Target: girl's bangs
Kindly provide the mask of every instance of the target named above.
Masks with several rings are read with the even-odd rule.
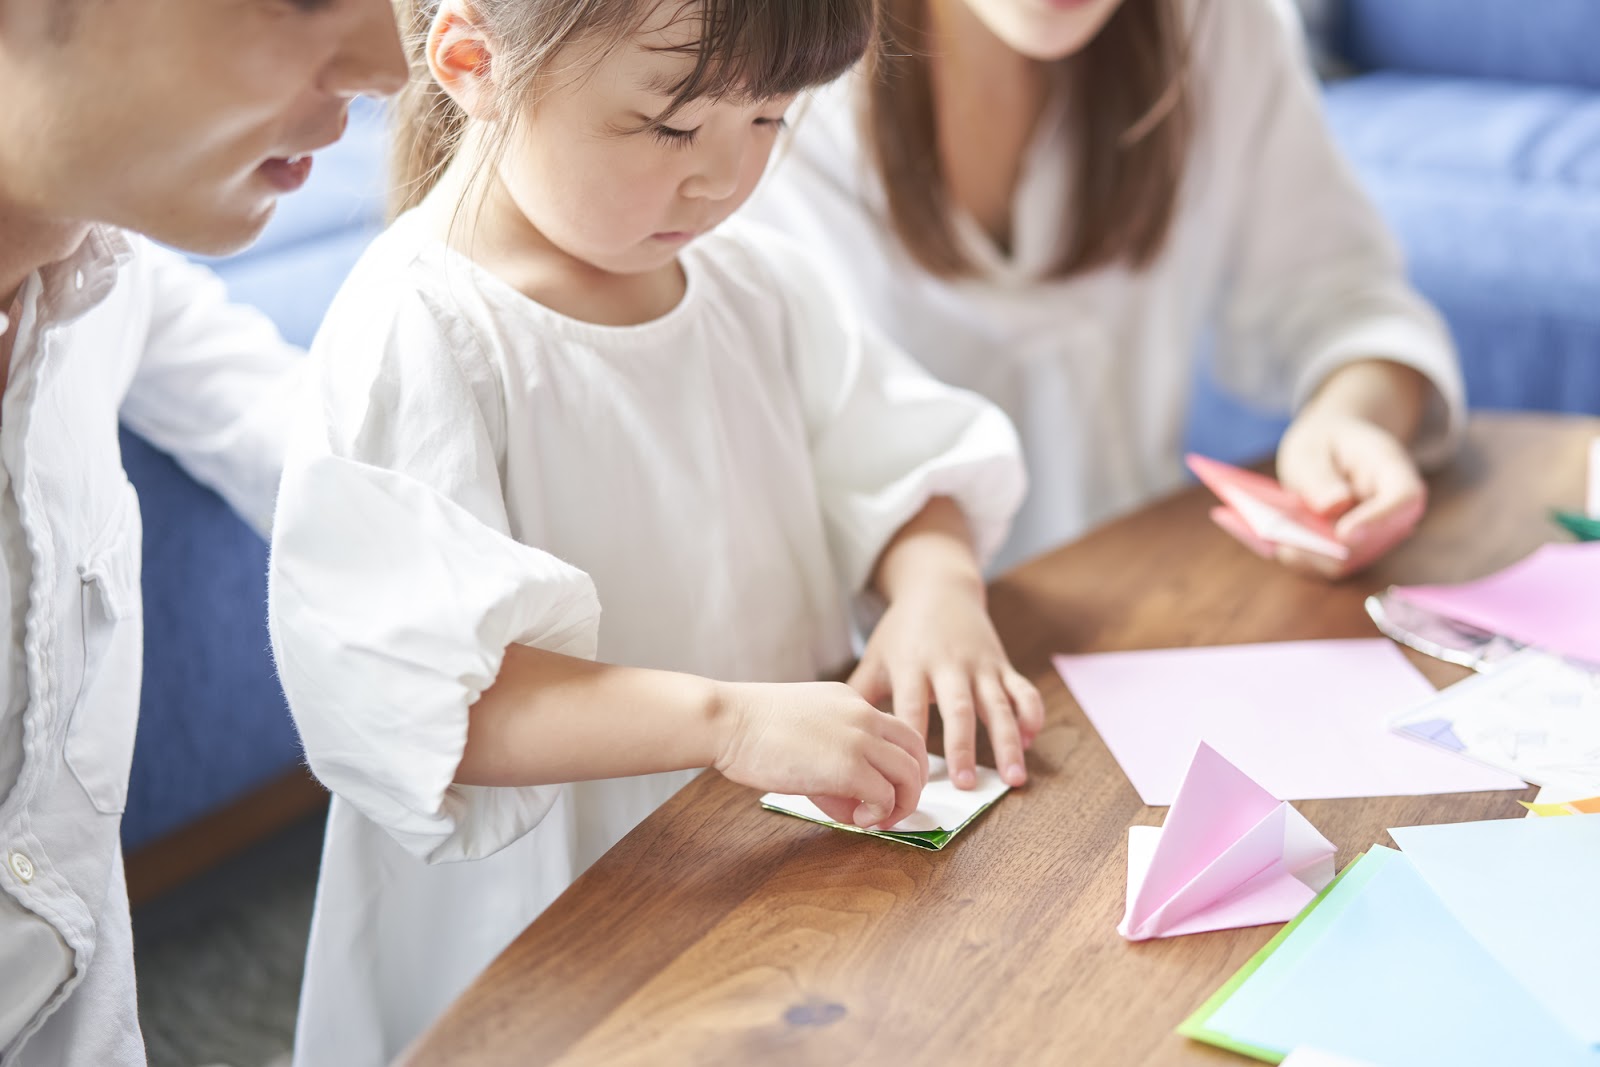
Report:
[[[858,62],[875,38],[875,0],[683,0],[678,17],[699,25],[697,41],[662,51],[694,56],[695,66],[672,90],[673,99],[664,117],[701,98],[755,101],[789,95],[833,81]]]

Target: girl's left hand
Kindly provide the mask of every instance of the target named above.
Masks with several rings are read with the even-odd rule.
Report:
[[[1043,704],[1037,689],[1011,666],[987,613],[981,588],[957,581],[937,581],[921,585],[894,600],[874,630],[849,684],[875,705],[892,698],[893,713],[927,737],[930,699],[937,704],[944,722],[944,744],[951,780],[960,789],[976,786],[976,721],[986,725],[1001,778],[1012,787],[1025,784],[1024,750],[1031,745],[1043,726]]]
[[[1307,409],[1288,427],[1277,452],[1279,481],[1319,513],[1336,520],[1336,536],[1352,550],[1344,562],[1299,549],[1277,546],[1276,559],[1295,570],[1336,580],[1367,567],[1408,537],[1426,510],[1426,486],[1405,445],[1387,430],[1362,417],[1340,411]]]

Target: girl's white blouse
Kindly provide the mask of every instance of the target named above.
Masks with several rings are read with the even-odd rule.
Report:
[[[754,227],[726,226],[683,253],[687,291],[674,311],[642,326],[606,327],[574,321],[541,307],[428,236],[415,216],[403,218],[370,248],[337,298],[313,349],[315,396],[292,443],[276,517],[269,614],[279,670],[313,770],[334,793],[295,1054],[297,1064],[386,1063],[576,876],[690,778],[693,772],[549,787],[485,788],[454,785],[471,705],[496,677],[505,647],[514,642],[606,661],[739,680],[810,680],[845,663],[852,652],[849,607],[890,537],[935,494],[958,500],[986,557],[1000,545],[1025,488],[1017,441],[1005,416],[977,396],[940,384],[859,322],[842,296],[785,237]]]

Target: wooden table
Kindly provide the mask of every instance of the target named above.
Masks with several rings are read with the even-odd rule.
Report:
[[[1124,906],[1127,827],[1160,822],[1165,811],[1144,806],[1050,665],[1051,653],[1375,635],[1361,601],[1388,583],[1466,579],[1502,566],[1559,534],[1545,519],[1549,506],[1581,506],[1586,444],[1600,432],[1600,420],[1523,416],[1478,417],[1463,456],[1432,484],[1433,506],[1415,538],[1371,573],[1331,587],[1255,559],[1208,523],[1209,496],[1198,489],[1181,492],[1009,574],[992,588],[992,610],[1014,661],[1045,694],[1048,724],[1028,757],[1030,786],[1003,801],[942,852],[929,853],[838,832],[761,811],[752,792],[708,771],[615,847],[518,938],[401,1061],[409,1065],[660,1064],[1143,1065],[1248,1062],[1176,1036],[1172,1029],[1266,942],[1276,925],[1131,944],[1114,932]],[[1396,825],[1516,817],[1529,792],[1302,802],[1297,805],[1338,847],[1341,867]],[[1467,672],[1413,655],[1435,684],[1453,683]]]

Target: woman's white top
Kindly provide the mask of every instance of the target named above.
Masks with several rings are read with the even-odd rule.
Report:
[[[863,314],[940,379],[985,394],[1010,414],[1021,432],[1033,488],[998,562],[1003,565],[1044,550],[1180,485],[1182,444],[1199,355],[1210,344],[1219,383],[1256,407],[1286,411],[1305,401],[1330,372],[1353,360],[1378,357],[1411,365],[1433,380],[1438,393],[1415,451],[1421,463],[1437,463],[1453,451],[1463,421],[1464,395],[1454,349],[1439,317],[1407,284],[1398,250],[1330,138],[1293,12],[1275,0],[1189,2],[1197,131],[1174,225],[1164,250],[1148,269],[1105,268],[1060,281],[1045,276],[1059,254],[1076,176],[1062,98],[1052,102],[1025,156],[1014,197],[1012,250],[1004,255],[968,215],[957,215],[958,238],[978,267],[977,275],[953,282],[932,276],[910,259],[890,227],[883,188],[858,135],[859,78],[846,78],[811,99],[748,210],[807,244]]]
[[[370,248],[336,299],[313,350],[316,397],[291,447],[275,528],[269,613],[279,670],[314,771],[334,792],[295,1051],[298,1065],[387,1064],[575,877],[693,776],[694,771],[542,788],[485,788],[454,785],[472,704],[495,679],[507,644],[733,680],[812,680],[851,655],[850,605],[890,537],[935,494],[956,498],[986,558],[1001,542],[1025,488],[1015,433],[1002,413],[976,396],[938,383],[857,321],[842,297],[784,237],[734,225],[700,240],[681,256],[688,288],[676,309],[644,325],[611,328],[571,320],[533,302],[431,237],[417,215],[403,218]]]

